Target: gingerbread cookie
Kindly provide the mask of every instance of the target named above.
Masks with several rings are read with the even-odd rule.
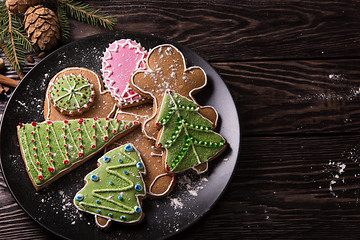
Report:
[[[20,123],[17,128],[19,142],[22,155],[29,176],[34,186],[38,190],[43,188],[63,175],[83,163],[96,153],[114,141],[128,133],[138,126],[138,122],[131,122],[105,118],[96,118],[58,121],[46,121],[38,123],[36,122],[25,124]]]
[[[114,42],[109,45],[104,54],[102,65],[102,72],[104,85],[108,89],[120,108],[129,107],[140,104],[145,101],[150,99],[145,98],[130,88],[129,83],[131,76],[136,69],[145,69],[145,63],[147,52],[139,43],[129,39],[122,39]]]
[[[77,75],[70,73],[70,74],[57,77],[52,83],[51,81],[49,89],[50,95],[50,100],[53,106],[61,113],[68,115],[79,115],[89,109],[94,102],[95,95],[95,91],[92,84],[88,81],[88,78],[84,78],[81,74]]]
[[[110,225],[112,221],[128,224],[133,224],[140,223],[144,216],[141,204],[141,200],[145,198],[146,192],[146,188],[142,176],[147,171],[139,153],[132,144],[125,144],[106,153],[98,160],[98,168],[86,175],[85,180],[85,185],[76,195],[74,199],[74,204],[78,209],[95,215],[96,225],[103,229],[107,229]]]
[[[130,134],[123,137],[110,146],[105,149],[105,151],[127,143],[132,143],[139,151],[147,170],[144,180],[147,187],[147,193],[149,197],[162,197],[168,195],[174,187],[175,181],[175,176],[166,172],[162,165],[162,160],[163,150],[154,147],[156,142],[143,136],[140,127]],[[142,124],[152,113],[152,104],[148,103],[117,111],[115,118],[125,121],[140,121]]]
[[[164,44],[156,47],[150,51],[147,61],[147,70],[138,70],[133,74],[129,85],[144,96],[152,98],[154,101],[153,109],[154,113],[145,123],[143,127],[143,132],[145,136],[151,139],[156,140],[159,129],[155,124],[156,117],[158,113],[164,92],[167,90],[171,90],[190,99],[194,100],[192,95],[204,87],[207,82],[206,74],[202,68],[195,66],[187,68],[184,56],[179,50],[172,45],[168,44]]]
[[[109,91],[104,91],[102,83],[101,77],[93,71],[85,68],[75,67],[71,67],[63,70],[56,74],[50,81],[46,93],[44,107],[44,116],[46,120],[59,121],[69,119],[76,119],[80,117],[85,118],[100,117],[104,118],[113,116],[116,110],[116,104]]]
[[[165,148],[165,153],[163,156],[163,163],[167,171],[172,173],[179,172],[192,168],[213,159],[224,151],[227,144],[225,139],[219,134],[213,131],[215,125],[209,120],[199,113],[200,108],[196,103],[189,99],[171,91],[167,91],[164,96],[158,116],[157,121],[162,127],[159,133],[156,144],[157,146]]]

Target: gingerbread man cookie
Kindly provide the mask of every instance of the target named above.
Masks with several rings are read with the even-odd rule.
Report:
[[[147,70],[138,70],[133,74],[130,82],[130,86],[141,94],[145,96],[153,99],[153,114],[145,123],[143,127],[143,132],[145,136],[155,141],[159,130],[155,123],[156,117],[160,108],[163,96],[166,90],[171,90],[190,99],[194,100],[192,95],[204,87],[207,82],[206,74],[202,68],[195,66],[187,68],[184,56],[179,50],[172,45],[168,44],[160,45],[151,50],[147,59]]]

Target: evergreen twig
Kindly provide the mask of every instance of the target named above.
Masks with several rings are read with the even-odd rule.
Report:
[[[2,29],[0,33],[0,47],[3,51],[6,56],[9,60],[12,68],[16,71],[20,78],[22,78],[23,74],[21,70],[21,66],[25,64],[25,50],[30,52],[35,50],[25,33],[23,29],[22,21],[8,10],[5,5],[5,2],[0,2],[0,29]]]
[[[66,10],[67,13],[71,15],[71,17],[72,17],[79,21],[97,26],[100,25],[111,30],[112,30],[116,22],[116,20],[112,18],[99,13],[99,9],[95,10],[91,8],[87,5],[80,2],[75,2],[72,0],[59,0],[60,5],[64,6]]]

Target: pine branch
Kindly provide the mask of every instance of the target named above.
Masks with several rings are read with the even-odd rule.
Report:
[[[6,56],[9,60],[12,68],[16,71],[21,79],[23,75],[21,68],[25,61],[25,53],[24,48],[29,52],[35,50],[31,43],[24,32],[22,22],[19,18],[11,13],[6,7],[4,2],[0,2],[0,29],[3,29],[0,33],[0,46]]]
[[[62,34],[62,41],[65,42],[66,42],[70,40],[70,24],[68,20],[65,3],[64,5],[61,1],[59,2],[58,3],[57,12],[57,16],[60,21],[60,23]]]
[[[80,2],[75,2],[71,0],[59,0],[60,3],[66,8],[66,12],[68,13],[74,18],[79,21],[97,26],[100,25],[111,30],[112,30],[115,24],[116,20],[114,19],[99,13],[99,9],[95,10],[91,8],[87,5]]]

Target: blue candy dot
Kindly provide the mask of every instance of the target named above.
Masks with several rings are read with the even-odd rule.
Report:
[[[107,156],[104,157],[104,162],[107,163],[109,162],[111,158]]]
[[[118,161],[121,163],[122,161],[121,157]]]
[[[123,198],[121,195],[117,198],[120,200],[124,199]]]
[[[83,195],[82,194],[78,194],[76,197],[77,200],[80,201],[84,199]]]
[[[126,218],[123,214],[120,218],[120,219],[125,220]]]
[[[100,180],[99,179],[98,176],[94,174],[94,175],[91,176],[91,180],[96,181]]]
[[[137,206],[133,209],[135,209],[135,212],[139,213],[141,210],[142,209],[138,206]]]
[[[132,151],[132,149],[133,149],[131,145],[127,145],[125,148],[126,151]]]
[[[138,169],[143,168],[143,164],[140,162],[138,163],[137,164],[137,168],[140,168]]]
[[[108,216],[111,217],[112,215],[112,213],[109,213]]]
[[[112,185],[113,185],[113,181],[108,182]]]
[[[128,174],[128,171],[126,170],[125,169],[124,174]]]
[[[135,186],[135,190],[140,191],[141,191],[142,188],[140,184],[136,184]]]
[[[95,200],[97,201],[95,202],[99,204],[100,202],[100,200]]]
[[[102,211],[99,209],[98,208],[97,213],[100,213]]]

